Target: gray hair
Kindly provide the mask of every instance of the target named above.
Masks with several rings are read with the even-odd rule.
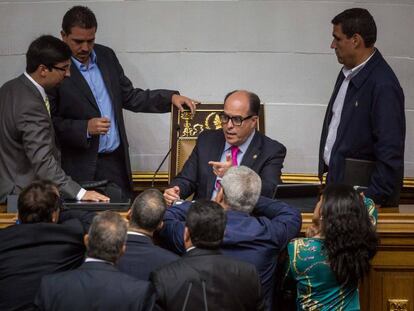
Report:
[[[134,201],[131,207],[131,215],[130,224],[135,227],[147,230],[152,232],[155,231],[162,220],[166,209],[166,204],[162,194],[159,190],[155,189],[148,189],[141,193]]]
[[[262,182],[258,174],[251,169],[245,166],[240,166],[238,167],[231,167],[226,173],[221,181],[221,185],[224,191],[224,200],[230,207],[230,209],[243,212],[251,213],[259,198],[261,191]]]
[[[94,217],[88,233],[89,238],[87,248],[87,256],[104,260],[115,263],[122,254],[122,249],[126,242],[127,236],[127,223],[118,213],[111,211],[105,211],[98,214]]]

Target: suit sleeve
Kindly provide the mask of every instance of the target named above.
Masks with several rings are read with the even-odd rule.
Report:
[[[281,249],[285,248],[289,241],[298,235],[300,231],[302,220],[300,212],[296,209],[281,201],[274,200],[264,197],[260,197],[258,202],[254,210],[255,215],[260,216],[264,216],[271,220],[273,227],[274,235],[279,242]]]
[[[371,198],[378,204],[383,204],[394,191],[396,187],[400,187],[403,177],[404,155],[405,131],[404,95],[402,90],[398,84],[390,82],[386,84],[379,84],[374,92],[372,117],[374,144],[374,149],[376,160],[376,166],[372,175],[370,185],[365,194],[367,197]]]
[[[34,310],[41,310],[39,311],[47,310],[48,303],[47,299],[48,295],[47,295],[49,292],[45,281],[45,277],[46,279],[48,277],[47,276],[43,277],[40,283],[39,289],[36,296],[35,295],[34,304]]]
[[[154,311],[159,311],[166,310],[166,299],[164,287],[164,283],[160,277],[160,272],[156,271],[152,271],[150,275],[149,279],[153,286],[155,290],[155,300]]]
[[[185,253],[184,240],[183,236],[184,234],[185,223],[187,211],[191,204],[191,202],[184,202],[179,205],[174,205],[168,208],[164,216],[164,225],[159,234],[161,241],[162,246],[180,255]]]
[[[60,96],[58,91],[56,88],[47,92],[50,103],[52,120],[56,134],[59,139],[59,143],[64,145],[73,147],[81,149],[88,149],[91,144],[91,139],[87,137],[88,120],[80,120],[65,118],[59,115],[59,106]]]
[[[36,176],[43,179],[49,179],[58,185],[60,190],[69,198],[75,198],[81,187],[65,174],[54,154],[52,149],[54,136],[51,130],[51,125],[49,121],[49,116],[42,110],[43,108],[38,100],[27,100],[20,106],[21,110],[17,115],[17,126],[21,135],[23,147]]]
[[[275,149],[273,153],[266,162],[259,175],[260,175],[262,182],[262,188],[261,195],[271,198],[277,185],[281,183],[281,171],[283,167],[283,163],[286,155],[286,149],[283,145],[278,143],[279,147]]]
[[[160,113],[171,112],[171,99],[174,94],[179,94],[178,91],[160,89],[158,90],[154,90],[135,88],[129,78],[125,75],[122,67],[114,52],[111,49],[111,56],[116,67],[120,87],[122,95],[122,108],[135,112]]]
[[[198,181],[200,177],[198,175],[199,169],[198,167],[200,159],[199,152],[200,136],[190,156],[185,163],[182,170],[170,183],[170,187],[177,186],[180,188],[180,198],[185,199],[195,192],[198,187]],[[201,137],[204,134],[200,134]]]

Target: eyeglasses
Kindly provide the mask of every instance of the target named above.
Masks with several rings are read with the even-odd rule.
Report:
[[[241,126],[243,122],[244,121],[251,118],[255,116],[256,115],[250,115],[246,117],[243,118],[242,116],[235,116],[231,117],[228,115],[224,113],[221,113],[219,116],[222,124],[226,124],[231,120],[233,125],[237,126]]]
[[[69,68],[70,67],[65,67],[51,66],[51,68],[64,72],[66,72]]]

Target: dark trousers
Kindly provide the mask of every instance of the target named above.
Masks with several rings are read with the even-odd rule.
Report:
[[[131,186],[129,177],[127,176],[126,169],[124,151],[120,145],[115,151],[108,153],[99,153],[98,156],[95,175],[95,180],[107,180],[114,183],[119,186],[122,190],[124,196],[130,199],[131,195]]]

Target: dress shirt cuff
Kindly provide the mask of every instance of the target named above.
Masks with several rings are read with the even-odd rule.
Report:
[[[81,188],[76,197],[76,198],[79,202],[83,197],[85,195],[86,191],[84,188]]]

